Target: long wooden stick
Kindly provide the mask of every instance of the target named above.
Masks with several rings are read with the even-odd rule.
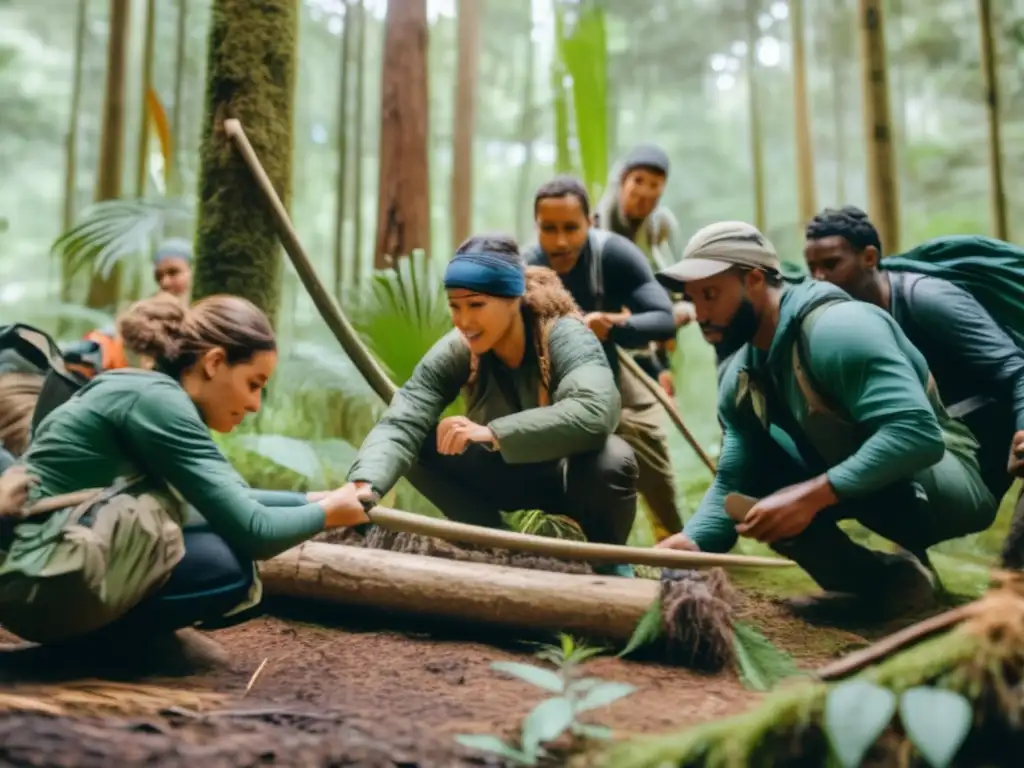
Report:
[[[977,610],[976,601],[947,611],[912,625],[890,635],[867,647],[852,653],[818,670],[817,677],[824,681],[837,680],[848,676],[907,647],[954,626],[971,617]]]
[[[324,287],[304,249],[288,215],[287,211],[249,141],[239,119],[229,118],[223,123],[225,134],[234,144],[244,160],[268,203],[283,246],[319,313],[353,363],[374,391],[386,403],[390,403],[397,389],[378,362],[358,340],[357,332],[344,316],[335,300]]]
[[[716,466],[710,458],[703,450],[695,438],[686,426],[673,400],[662,389],[635,361],[628,353],[619,347],[618,356],[621,364],[630,370],[654,396],[666,410],[669,416],[682,435],[712,474],[716,475]]]
[[[389,530],[418,534],[487,547],[507,549],[564,559],[604,563],[626,563],[673,568],[767,568],[792,567],[796,563],[782,558],[683,551],[671,549],[636,547],[566,540],[477,526],[377,506],[369,514],[371,521]]]

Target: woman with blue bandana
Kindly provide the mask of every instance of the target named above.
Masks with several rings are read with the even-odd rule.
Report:
[[[590,542],[625,543],[635,516],[637,465],[632,449],[613,433],[620,413],[620,397],[603,350],[554,272],[543,267],[525,267],[516,242],[508,236],[476,236],[464,241],[446,268],[445,285],[455,328],[433,345],[363,443],[347,477],[370,505],[391,489],[403,475],[452,520],[490,527],[503,527],[501,512],[534,509],[565,515],[577,521]],[[440,418],[462,392],[467,414]]]

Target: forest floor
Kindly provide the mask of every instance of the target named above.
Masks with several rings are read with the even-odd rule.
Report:
[[[515,742],[523,717],[550,693],[490,669],[493,661],[535,662],[536,645],[500,632],[403,618],[277,598],[265,600],[263,616],[227,629],[196,634],[213,652],[182,652],[182,645],[133,649],[85,659],[64,649],[32,646],[0,633],[0,765],[106,768],[112,766],[222,768],[263,765],[300,766],[435,767],[512,765],[499,758],[472,752],[456,744],[458,734],[489,734]],[[682,667],[619,659],[608,653],[586,661],[586,675],[635,685],[636,692],[588,715],[586,721],[610,727],[616,738],[676,731],[754,707],[766,695],[745,688],[732,670],[716,675],[700,674]],[[813,628],[793,618],[776,600],[782,595],[814,590],[811,581],[797,569],[782,569],[772,574],[736,572],[729,577],[741,594],[733,617],[748,622],[808,671],[857,648],[896,626],[854,631]]]

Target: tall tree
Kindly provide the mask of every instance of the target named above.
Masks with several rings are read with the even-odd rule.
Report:
[[[353,258],[353,282],[358,285],[362,278],[363,266],[365,262],[363,249],[363,140],[365,121],[365,76],[367,59],[366,54],[366,15],[365,0],[358,0],[357,4],[352,7],[357,10],[356,20],[357,24],[356,62],[355,73],[356,81],[354,110],[353,175],[353,185],[354,191],[352,248]]]
[[[427,41],[428,31],[426,0],[389,0],[386,11],[381,94],[379,181],[375,262],[376,268],[386,268],[392,261],[418,248],[430,252],[430,214],[428,138],[429,134]]]
[[[804,0],[790,0],[794,105],[795,113],[794,117],[796,146],[799,218],[801,228],[816,214],[813,132],[811,126],[811,113],[808,94],[805,47]]]
[[[298,3],[294,0],[261,0],[258,13],[252,9],[252,0],[214,0],[208,50],[206,103],[201,158],[196,244],[196,263],[193,298],[224,292],[245,296],[259,306],[274,321],[277,315],[282,270],[281,247],[265,203],[246,166],[224,134],[223,119],[238,117],[285,206],[291,198],[292,124],[297,57]]]
[[[347,216],[347,198],[349,171],[348,135],[349,129],[349,82],[352,72],[351,53],[354,25],[354,4],[346,1],[344,5],[343,31],[340,49],[338,109],[337,116],[337,151],[338,161],[336,181],[336,199],[334,257],[334,294],[340,300],[345,279],[344,260],[344,241],[345,223]]]
[[[453,168],[451,180],[452,232],[451,242],[454,247],[468,237],[472,226],[473,154],[477,104],[477,93],[480,39],[480,29],[484,0],[459,0],[457,12],[458,28],[458,48],[453,125]]]
[[[110,10],[107,64],[99,158],[94,199],[98,201],[119,198],[122,192],[125,121],[125,82],[129,32],[131,0],[110,0]],[[92,275],[86,302],[88,307],[106,310],[114,308],[117,304],[120,290],[121,268],[119,264],[114,266],[107,278],[98,273]]]

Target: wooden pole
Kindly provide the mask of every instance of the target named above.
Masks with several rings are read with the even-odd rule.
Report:
[[[310,599],[343,605],[381,609],[408,615],[426,616],[508,628],[559,631],[626,642],[639,621],[659,593],[659,581],[570,574],[450,560],[441,558],[311,541],[260,564],[260,575],[266,594]]]
[[[897,253],[900,247],[899,218],[899,200],[894,145],[893,147],[886,63],[886,47],[884,29],[883,0],[859,0],[859,32],[861,55],[861,74],[868,174],[869,214],[879,233],[884,253]]]
[[[988,129],[989,178],[990,194],[990,212],[995,237],[1006,241],[1010,238],[1002,163],[1002,149],[1000,115],[1000,95],[997,60],[997,51],[993,31],[994,26],[993,11],[991,0],[978,0],[979,22],[981,42],[981,58]]]

